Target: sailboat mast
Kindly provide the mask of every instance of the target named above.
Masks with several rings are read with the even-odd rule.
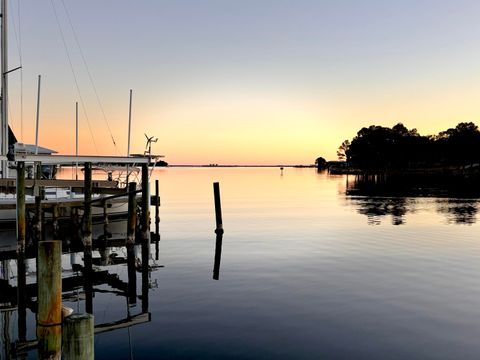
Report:
[[[8,139],[9,135],[8,126],[8,91],[7,70],[8,66],[7,39],[7,0],[1,0],[1,27],[0,31],[1,53],[1,64],[0,68],[2,76],[1,77],[1,95],[0,118],[0,155],[6,156],[8,151]],[[1,177],[4,178],[8,177],[8,168],[6,159],[1,161]]]

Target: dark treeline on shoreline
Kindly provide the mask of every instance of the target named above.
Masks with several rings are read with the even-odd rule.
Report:
[[[419,134],[416,129],[407,129],[403,124],[399,123],[391,128],[373,125],[367,128],[363,127],[349,143],[348,139],[342,143],[337,153],[340,159],[346,160],[351,166],[362,170],[401,169],[458,166],[474,165],[480,163],[480,131],[473,122],[459,123],[455,128],[451,128],[436,135],[430,135],[424,136]]]

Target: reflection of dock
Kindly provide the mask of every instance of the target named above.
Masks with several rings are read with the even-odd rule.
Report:
[[[96,324],[93,333],[98,334],[130,327],[149,322],[151,321],[151,315],[148,310],[149,279],[152,267],[148,266],[150,242],[134,245],[140,248],[141,259],[136,258],[134,250],[127,253],[134,259],[121,259],[121,266],[128,265],[129,273],[134,275],[134,280],[130,275],[128,281],[123,281],[117,273],[112,273],[108,270],[96,270],[87,268],[88,262],[82,265],[73,261],[69,270],[63,272],[66,276],[62,278],[62,301],[78,301],[85,299],[86,308],[88,303],[93,310],[93,299],[95,293],[109,293],[127,298],[127,304],[135,304],[138,299],[141,305],[141,313],[131,314],[129,309],[127,317],[114,321]],[[8,352],[12,355],[19,356],[37,348],[39,344],[38,339],[27,340],[26,335],[26,329],[27,309],[37,315],[38,307],[37,295],[39,292],[37,283],[27,283],[23,281],[17,280],[17,284],[10,284],[10,276],[0,280],[0,311],[5,314],[16,310],[18,313],[19,329],[24,329],[18,340],[11,342],[11,348]],[[136,275],[139,262],[141,271],[142,284],[141,293],[137,295],[136,282]],[[109,286],[111,290],[100,288],[105,285]],[[25,277],[25,273],[18,275]]]

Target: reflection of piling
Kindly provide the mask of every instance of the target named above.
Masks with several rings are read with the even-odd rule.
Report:
[[[94,316],[90,314],[74,314],[64,319],[63,324],[63,354],[65,360],[94,360]]]
[[[149,249],[150,245],[148,241],[143,241],[142,244],[142,312],[148,312],[149,304],[148,294],[149,290]]]
[[[127,261],[128,283],[128,294],[129,304],[136,304],[136,260],[134,247],[134,243],[127,243]]]
[[[215,208],[216,222],[216,228],[215,232],[218,234],[221,233],[223,234],[222,212],[221,208],[220,191],[220,190],[218,181],[213,183],[214,195]]]
[[[215,280],[219,280],[220,266],[222,249],[222,245],[223,233],[222,234],[221,232],[216,234],[216,235],[215,255],[214,260],[213,279]]]
[[[61,257],[62,245],[61,241],[41,241],[38,247],[38,301],[37,324],[38,351],[40,359],[60,359],[61,353],[61,325],[62,315],[61,310],[62,300]]]
[[[25,251],[19,251],[17,254],[17,294],[18,316],[18,336],[20,341],[26,341],[27,329],[26,319],[27,301],[26,273],[25,256]]]

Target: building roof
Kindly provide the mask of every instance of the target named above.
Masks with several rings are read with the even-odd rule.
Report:
[[[38,154],[41,155],[55,154],[58,153],[57,151],[49,149],[44,147],[38,146]],[[36,146],[33,144],[24,144],[26,151],[29,154],[35,154],[36,150]]]

